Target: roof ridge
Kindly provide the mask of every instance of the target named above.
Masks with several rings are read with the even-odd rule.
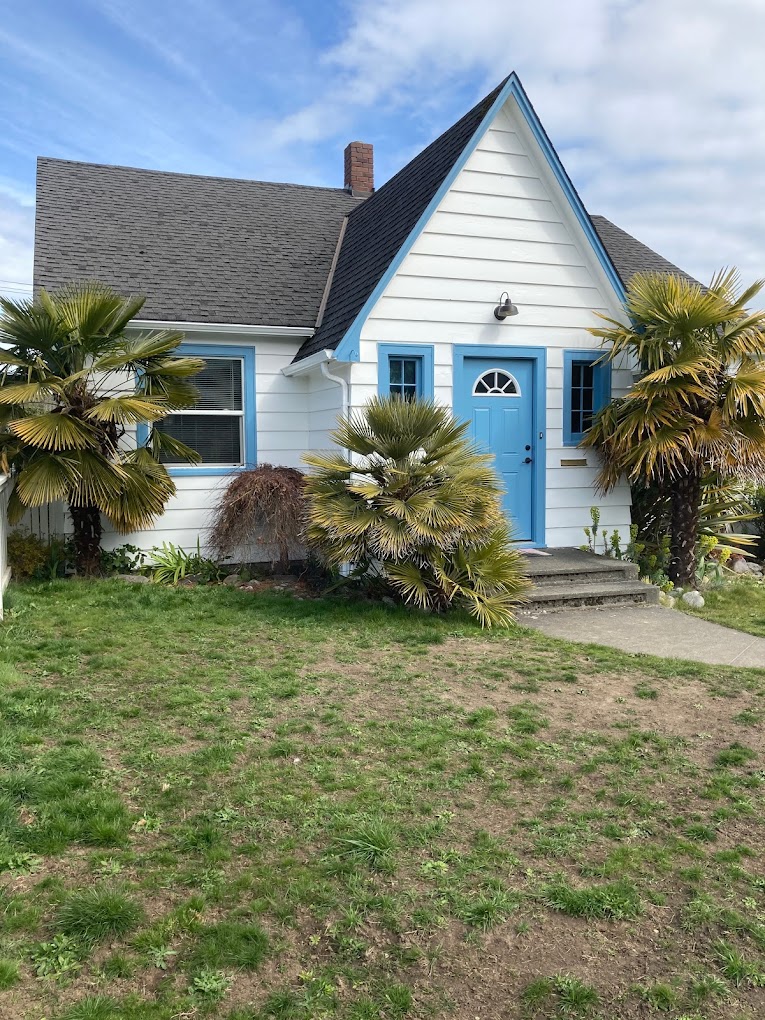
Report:
[[[208,181],[253,184],[259,184],[283,188],[289,188],[347,194],[351,198],[356,198],[348,190],[342,187],[334,187],[319,185],[312,185],[289,182],[261,180],[260,179],[191,173],[132,166],[121,164],[112,164],[98,163],[82,160],[73,160],[47,156],[37,156],[37,164],[57,164],[61,165],[85,167],[98,170],[121,170],[167,177]]]

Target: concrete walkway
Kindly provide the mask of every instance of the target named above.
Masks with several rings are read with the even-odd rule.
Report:
[[[641,653],[668,658],[683,659],[710,664],[765,668],[765,638],[757,637],[712,623],[679,611],[657,606],[624,606],[616,608],[584,608],[545,613],[519,614],[518,622],[550,636],[583,643],[604,645],[633,653]]]

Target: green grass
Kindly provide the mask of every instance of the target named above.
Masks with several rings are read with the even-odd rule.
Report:
[[[765,637],[765,580],[740,579],[723,587],[703,592],[705,604],[701,610],[691,609],[680,600],[677,604],[684,611],[722,625],[746,632],[761,637]]]
[[[228,1020],[431,1020],[452,1015],[639,1020],[650,1015],[756,1020],[765,972],[765,884],[762,880],[765,671],[700,666],[557,642],[524,630],[484,634],[463,616],[432,617],[377,606],[217,588],[176,590],[105,582],[56,582],[12,588],[0,639],[0,986],[8,1014],[53,1020],[170,1020],[181,1015]]]

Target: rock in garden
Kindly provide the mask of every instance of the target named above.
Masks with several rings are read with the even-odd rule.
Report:
[[[115,579],[131,584],[150,584],[150,578],[144,575],[138,574],[115,574]]]
[[[241,576],[237,573],[233,573],[225,577],[222,582],[225,585],[233,587],[238,587],[242,582]]]
[[[745,574],[751,572],[749,563],[744,558],[739,558],[734,561],[732,569],[736,574]]]
[[[683,602],[692,608],[696,608],[699,609],[704,607],[705,603],[704,598],[696,591],[689,591],[682,596]]]

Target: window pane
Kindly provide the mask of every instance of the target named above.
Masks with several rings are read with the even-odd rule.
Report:
[[[229,410],[238,411],[242,410],[242,360],[238,358],[205,358],[205,368],[191,380],[201,393],[197,406],[201,410]]]
[[[410,385],[416,385],[417,369],[417,362],[413,359],[406,359],[403,363],[404,372],[403,373],[403,382]]]
[[[242,417],[235,416],[196,415],[192,413],[169,415],[155,427],[179,440],[199,453],[203,464],[237,465],[242,463]],[[162,461],[169,464],[188,463],[180,458],[165,456]]]
[[[402,360],[397,358],[391,358],[389,362],[389,376],[391,386],[398,386],[403,382],[402,373]]]

